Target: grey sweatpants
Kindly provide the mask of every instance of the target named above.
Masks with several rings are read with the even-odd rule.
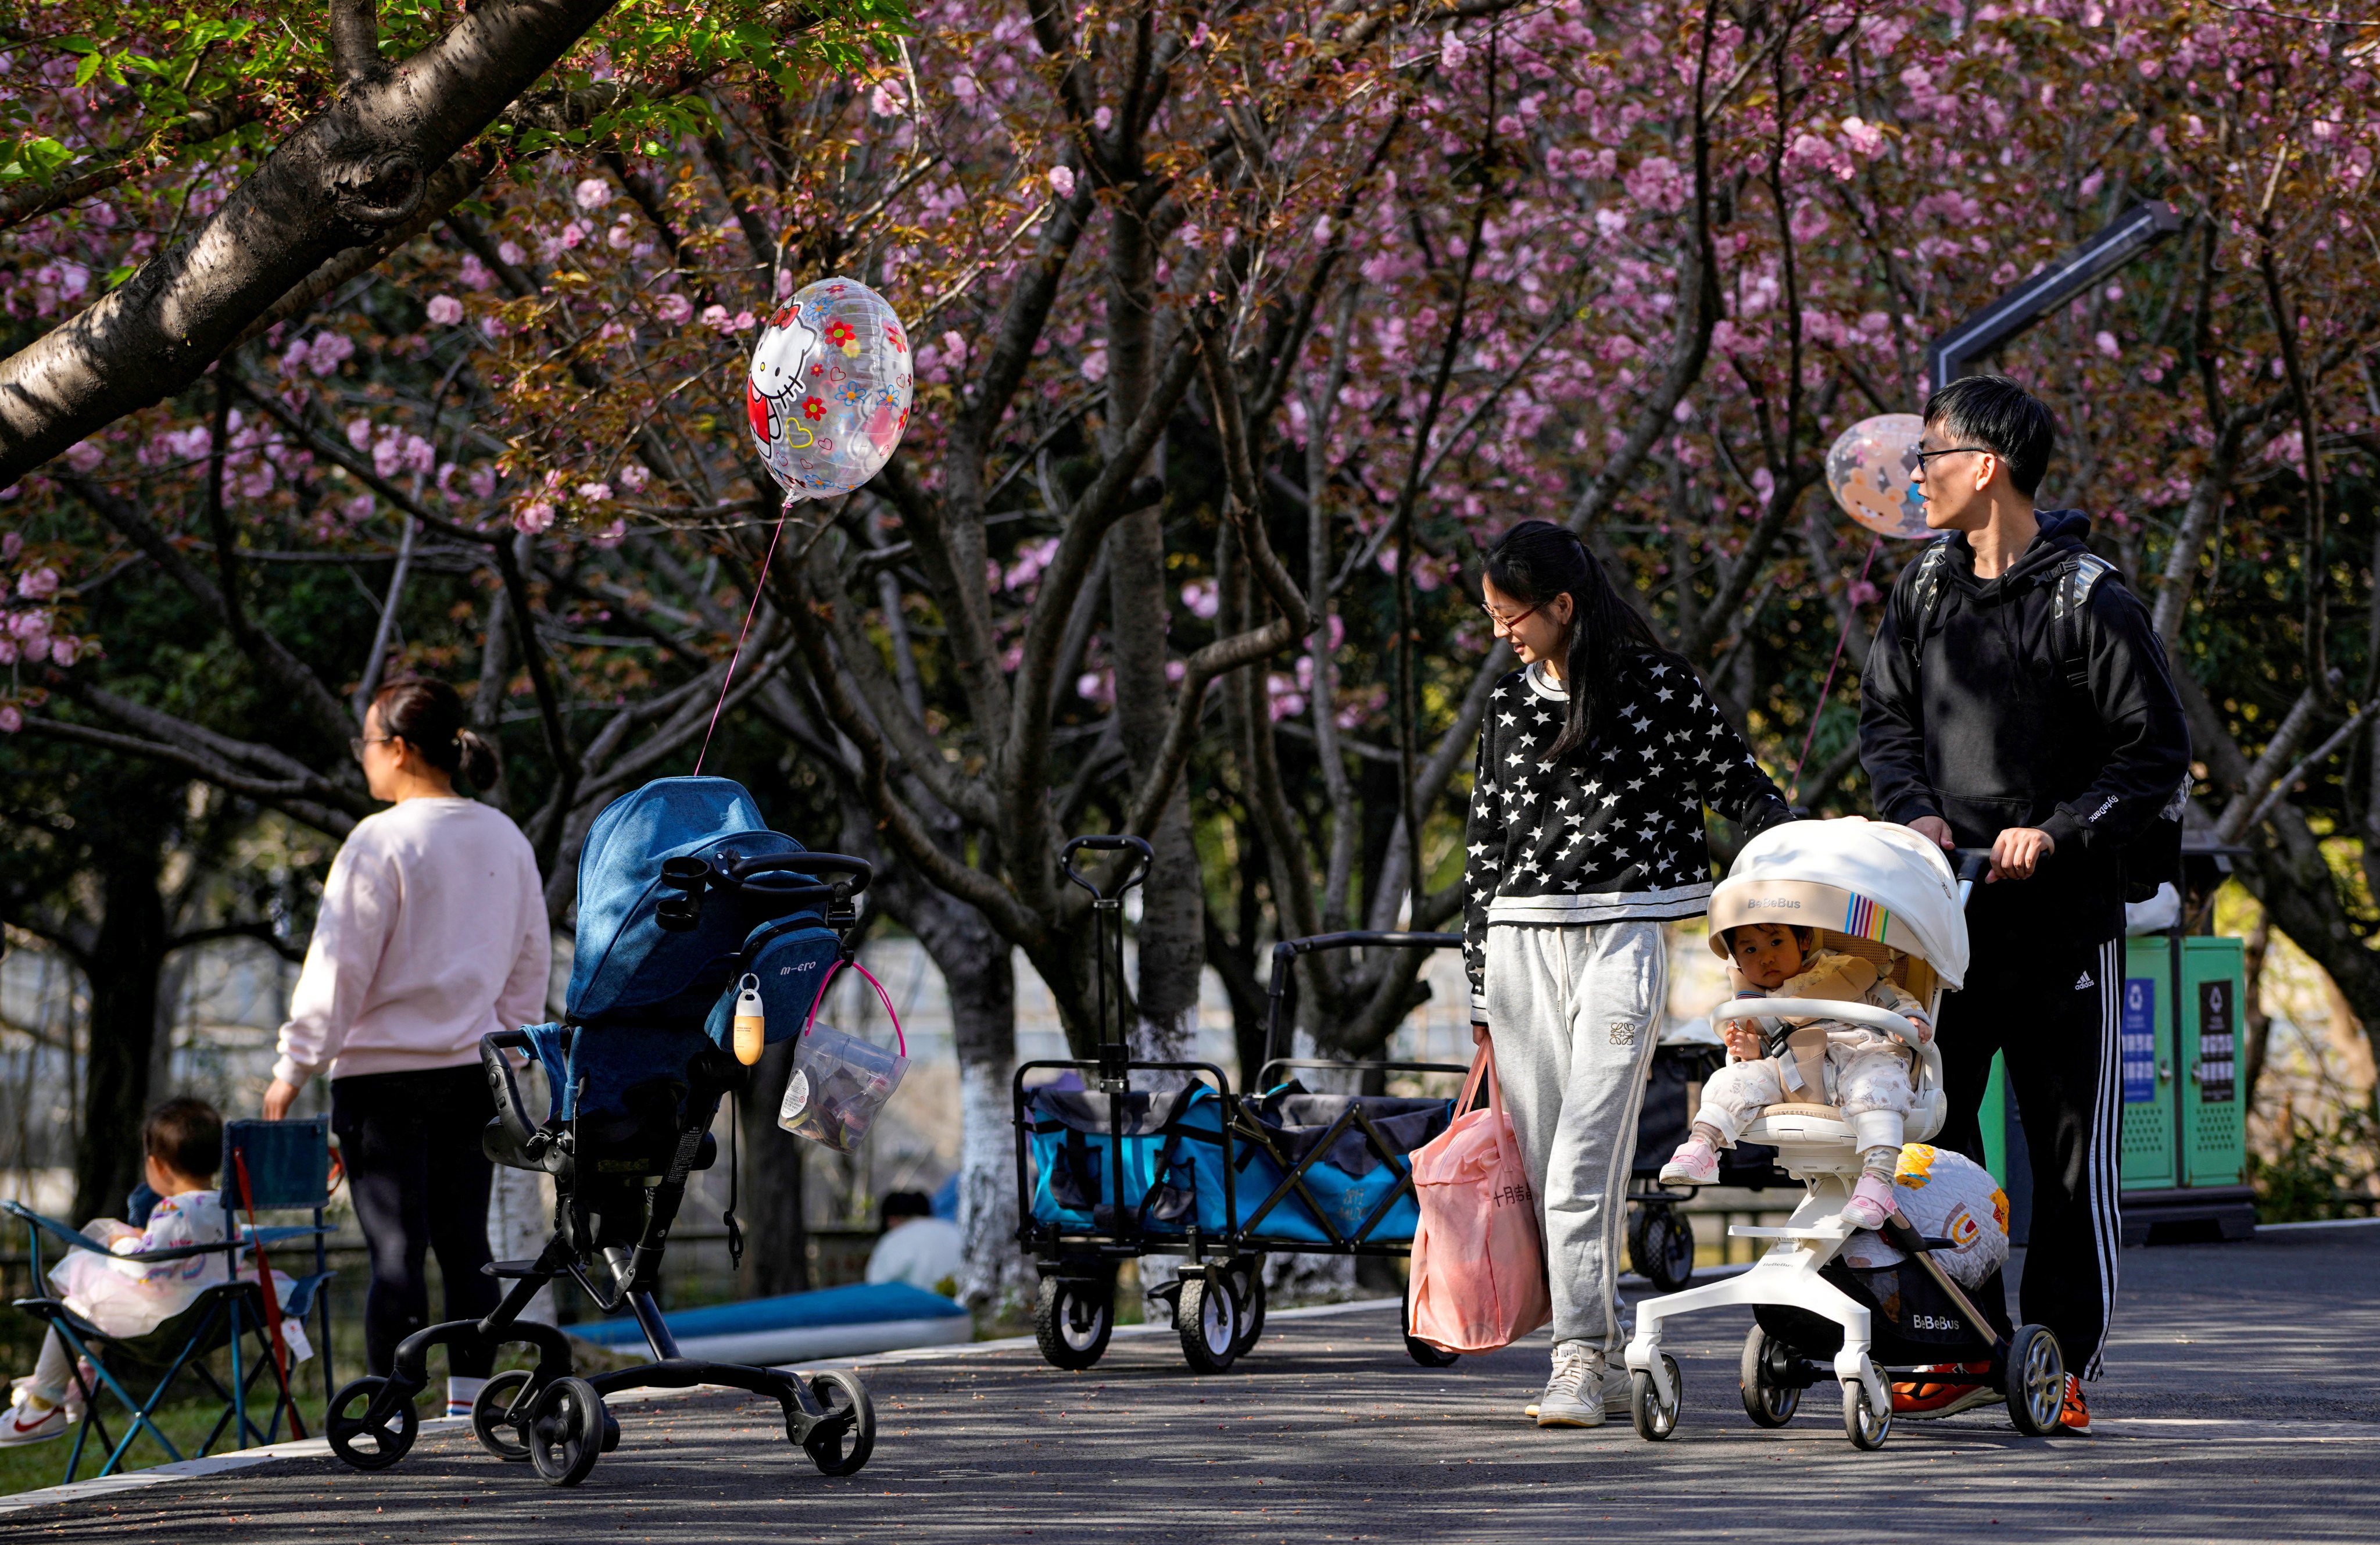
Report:
[[[1490,924],[1486,936],[1484,983],[1498,1077],[1537,1201],[1548,1270],[1555,1342],[1583,1340],[1615,1356],[1623,1339],[1614,1295],[1638,1115],[1666,992],[1667,952],[1658,922],[1632,921],[1585,926]]]

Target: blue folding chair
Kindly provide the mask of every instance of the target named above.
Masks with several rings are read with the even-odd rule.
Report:
[[[317,1347],[330,1377],[323,1210],[328,1201],[328,1120],[310,1121],[227,1123],[225,1130],[223,1205],[234,1223],[225,1241],[169,1247],[118,1257],[128,1263],[154,1264],[215,1254],[225,1255],[232,1280],[208,1285],[190,1305],[146,1332],[129,1337],[107,1333],[54,1297],[17,1299],[14,1307],[58,1332],[77,1361],[74,1377],[83,1410],[63,1478],[71,1483],[94,1437],[105,1458],[97,1475],[115,1474],[143,1431],[175,1462],[187,1457],[158,1425],[155,1415],[184,1381],[195,1381],[223,1405],[197,1455],[213,1451],[229,1429],[234,1449],[275,1442],[284,1416],[295,1417],[293,1393],[277,1376],[264,1291],[257,1276],[252,1249],[312,1238],[316,1271],[297,1277],[279,1308],[284,1320],[318,1320]],[[45,1234],[64,1247],[110,1253],[103,1244],[56,1220],[6,1200],[0,1209],[28,1223],[32,1275],[37,1290],[45,1281],[42,1239]],[[311,1210],[313,1224],[249,1228],[236,1222],[249,1211]],[[257,1381],[270,1375],[271,1409],[261,1426],[249,1409]],[[111,1432],[101,1409],[104,1393],[128,1413],[120,1439]],[[229,1379],[219,1378],[209,1358],[221,1350],[228,1353]]]

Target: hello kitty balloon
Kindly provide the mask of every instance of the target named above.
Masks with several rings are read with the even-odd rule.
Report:
[[[913,371],[904,327],[888,303],[874,291],[854,280],[836,277],[806,286],[769,319],[752,355],[747,375],[747,412],[755,444],[771,475],[792,499],[813,499],[849,493],[866,483],[886,464],[905,430],[913,397]]]

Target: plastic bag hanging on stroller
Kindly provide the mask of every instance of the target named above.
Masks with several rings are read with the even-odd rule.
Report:
[[[412,1397],[427,1381],[426,1358],[432,1346],[532,1343],[538,1364],[492,1379],[473,1410],[480,1442],[503,1459],[528,1459],[549,1483],[575,1486],[619,1436],[601,1398],[621,1389],[722,1384],[780,1400],[789,1436],[829,1475],[857,1471],[873,1447],[873,1416],[863,1384],[840,1371],[805,1381],[784,1372],[681,1357],[653,1299],[661,1260],[690,1174],[713,1163],[718,1147],[710,1131],[722,1099],[744,1087],[749,1072],[734,1052],[732,984],[745,974],[806,1007],[825,970],[846,955],[870,866],[856,858],[806,852],[795,839],[769,829],[747,791],[725,778],[661,779],[613,802],[595,821],[581,851],[577,946],[565,1021],[483,1037],[480,1052],[497,1109],[482,1144],[494,1162],[553,1176],[558,1226],[536,1259],[496,1262],[489,1270],[514,1285],[486,1321],[451,1321],[417,1332],[399,1345],[391,1374],[350,1382],[334,1399],[324,1426],[334,1452],[355,1468],[380,1469],[401,1460],[416,1435]],[[583,1380],[573,1375],[570,1344],[556,1329],[518,1319],[541,1287],[566,1273],[607,1313],[635,1312],[657,1361]],[[513,1052],[540,1063],[551,1100],[541,1118],[531,1114],[514,1073]],[[804,1021],[792,1006],[769,1016],[768,1040],[790,1039]]]

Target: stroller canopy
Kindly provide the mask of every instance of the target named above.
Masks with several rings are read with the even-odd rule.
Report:
[[[1946,989],[1961,988],[1969,957],[1969,943],[1955,875],[1940,848],[1904,826],[1847,816],[1837,820],[1791,821],[1776,825],[1743,845],[1728,878],[1714,888],[1709,909],[1712,949],[1723,955],[1720,934],[1728,929],[1757,921],[1821,929],[1882,943],[1925,959]]]

